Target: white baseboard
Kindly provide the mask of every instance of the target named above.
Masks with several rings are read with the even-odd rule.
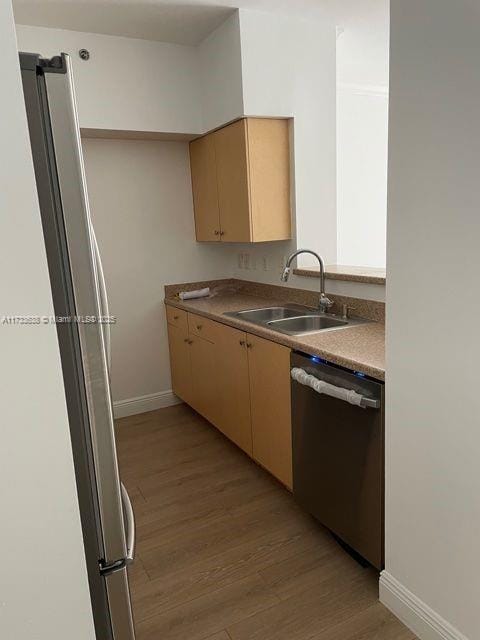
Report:
[[[182,402],[171,390],[170,390],[114,402],[113,401],[114,418],[120,418],[142,413],[178,404]]]
[[[383,571],[380,577],[380,600],[384,605],[422,640],[469,640],[461,633],[387,572]]]

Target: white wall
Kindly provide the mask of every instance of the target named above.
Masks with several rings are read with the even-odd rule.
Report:
[[[106,275],[111,313],[119,318],[112,328],[112,375],[113,397],[116,402],[171,390],[167,336],[163,301],[165,284],[215,278],[230,277],[230,247],[195,242],[195,236],[189,165],[188,144],[183,142],[132,141],[89,139],[83,141],[89,197]]]
[[[388,157],[388,89],[380,87],[365,87],[361,85],[339,85],[337,96],[337,265],[354,265],[370,267],[385,267],[386,260],[387,169]]]
[[[200,65],[200,84],[201,106],[203,131],[208,131],[244,115],[242,72],[241,45],[239,17],[237,11],[205,39],[198,47],[198,57]]]
[[[387,162],[388,144],[388,97],[389,19],[388,0],[380,0],[369,6],[359,6],[358,11],[352,10],[350,18],[340,26],[337,41],[337,264],[384,267],[386,263]]]
[[[299,243],[318,249],[329,263],[336,263],[335,164],[335,30],[333,24],[249,11],[234,14],[196,48],[140,40],[18,25],[20,48],[27,50],[38,50],[48,56],[63,50],[72,54],[76,80],[80,122],[83,128],[162,131],[176,133],[190,133],[208,130],[243,115],[295,116],[292,162],[295,178],[294,202],[299,218]],[[81,46],[91,50],[91,59],[85,63],[76,54]],[[118,60],[123,60],[122,82],[118,79],[119,67]],[[272,245],[272,257],[277,254],[277,247]],[[290,243],[285,254],[297,245]]]
[[[25,114],[12,12],[9,1],[0,5],[0,47],[2,58],[2,115],[0,122],[0,290],[0,399],[2,407],[0,461],[1,542],[2,550],[0,578],[0,638],[20,640],[86,640],[95,638],[94,633],[75,483],[70,439],[56,329],[54,325],[8,325],[1,321],[4,315],[54,315]]]
[[[61,51],[71,54],[74,68],[80,124],[81,128],[108,129],[178,133],[202,133],[201,112],[199,105],[199,80],[197,51],[194,47],[136,39],[38,27],[17,25],[17,36],[21,50],[38,52],[45,56],[57,55]],[[81,60],[77,53],[82,47],[90,50],[91,58],[87,61]]]
[[[480,626],[480,471],[480,406],[478,364],[480,360],[478,275],[480,271],[480,194],[479,189],[480,125],[478,106],[480,99],[480,76],[477,64],[480,57],[480,9],[468,0],[391,0],[390,132],[389,171],[387,333],[387,406],[386,574],[382,578],[382,598],[417,627],[420,638],[478,638]],[[443,634],[433,632],[399,596],[411,597],[422,614],[430,607],[430,619],[439,624]]]
[[[319,278],[291,275],[287,283],[282,283],[280,279],[286,259],[295,248],[293,242],[277,242],[273,243],[261,243],[253,245],[232,245],[231,252],[231,259],[232,277],[250,281],[315,291],[319,291]],[[355,297],[384,302],[385,298],[385,285],[363,283],[326,279],[326,291],[333,294]],[[248,268],[244,266],[245,262],[239,260],[239,254],[248,254]],[[267,269],[263,268],[266,260]]]
[[[294,116],[293,155],[294,187],[298,245],[314,249],[321,253],[327,263],[336,264],[335,115],[335,27],[333,23],[317,20],[304,21],[295,17],[252,11],[240,10],[240,21],[244,107],[245,114],[255,116]],[[302,264],[313,264],[307,256],[300,259]]]

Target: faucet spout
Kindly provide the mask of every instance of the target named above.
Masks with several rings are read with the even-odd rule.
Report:
[[[305,249],[300,249],[291,254],[287,260],[286,265],[281,276],[281,281],[287,282],[290,274],[292,261],[299,255],[305,253],[313,255],[319,261],[320,277],[320,291],[319,308],[322,312],[326,312],[334,303],[326,297],[325,290],[325,271],[324,262],[321,256],[313,250]]]

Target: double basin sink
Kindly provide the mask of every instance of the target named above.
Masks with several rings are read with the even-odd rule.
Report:
[[[224,313],[224,315],[265,327],[278,332],[293,336],[311,334],[327,330],[341,329],[368,322],[360,319],[341,318],[332,314],[327,314],[297,305],[287,305]]]

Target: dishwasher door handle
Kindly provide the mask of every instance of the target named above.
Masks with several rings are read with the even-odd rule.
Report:
[[[380,400],[367,397],[358,393],[354,390],[345,389],[319,379],[308,373],[303,369],[295,367],[291,369],[291,376],[293,380],[301,384],[310,388],[318,393],[330,396],[360,407],[376,409],[380,408]]]

